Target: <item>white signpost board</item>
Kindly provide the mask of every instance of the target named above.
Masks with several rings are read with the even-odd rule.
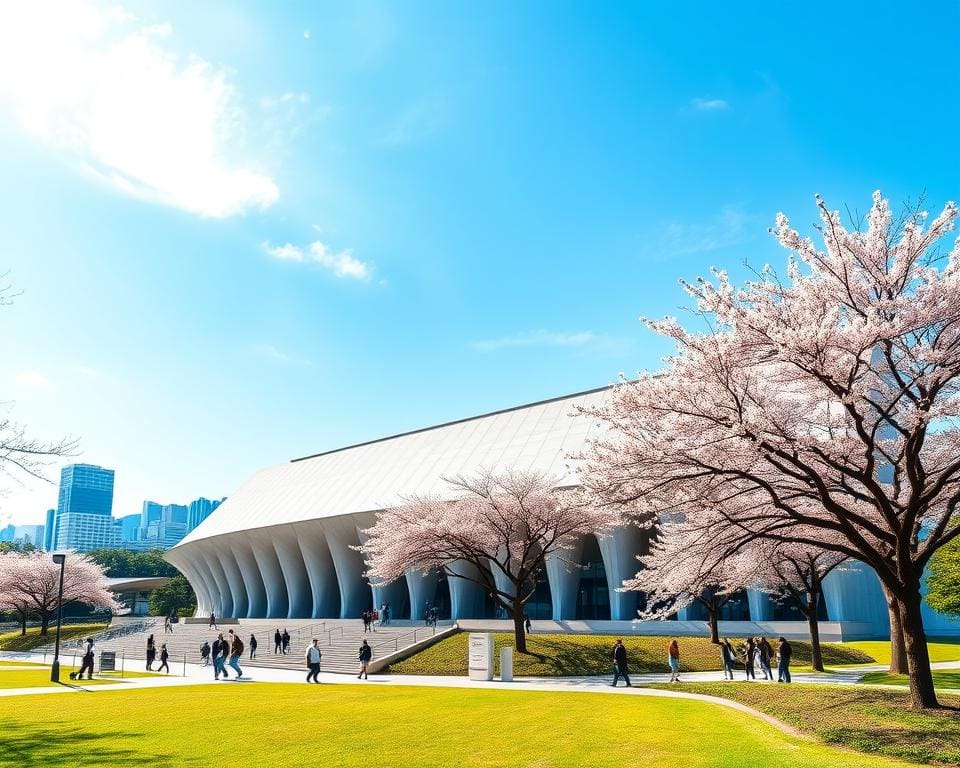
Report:
[[[494,665],[494,648],[493,635],[489,633],[470,633],[468,647],[468,664],[469,680],[484,680],[489,681],[493,679]]]

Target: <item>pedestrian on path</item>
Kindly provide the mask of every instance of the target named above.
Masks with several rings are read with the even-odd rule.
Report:
[[[225,664],[229,653],[229,643],[224,637],[222,633],[219,633],[218,638],[213,645],[213,659],[215,676],[215,680],[218,680],[221,672],[225,678],[229,678],[225,668]]]
[[[215,613],[211,612],[209,619],[208,629],[212,628],[217,630],[216,618]]]
[[[148,636],[146,647],[146,671],[152,671],[152,665],[155,661],[156,655],[155,643],[153,633]]]
[[[164,632],[165,634],[174,632],[171,625],[171,621],[169,616],[166,616],[164,624]]]
[[[736,653],[729,640],[730,639],[724,639],[721,644],[721,654],[724,670],[724,679],[733,681],[734,677],[734,665]]]
[[[370,626],[371,618],[370,613],[367,609],[362,612],[361,618],[363,623],[364,633],[370,632]]]
[[[251,634],[249,643],[250,651],[249,656],[251,660],[255,658],[258,643],[254,634]]]
[[[286,628],[283,631],[281,638],[282,642],[282,654],[284,655],[288,654],[290,642],[290,636]]]
[[[94,666],[94,654],[93,649],[94,641],[88,637],[85,642],[86,644],[85,650],[82,659],[82,664],[80,669],[76,676],[76,679],[82,679],[84,672],[87,671],[89,681],[92,677]]]
[[[791,677],[789,667],[792,655],[792,646],[782,635],[778,640],[777,650],[778,662],[778,682],[791,683]]]
[[[208,666],[210,662],[211,647],[208,641],[204,641],[200,648],[201,662],[201,666]]]
[[[235,679],[242,677],[242,670],[239,665],[239,660],[242,656],[245,647],[239,637],[235,634],[233,630],[229,630],[230,640],[229,661],[229,665],[237,673]]]
[[[320,682],[317,677],[320,671],[322,655],[318,646],[318,639],[313,637],[312,644],[307,648],[306,655],[306,661],[309,672],[306,679],[307,683],[313,682],[319,684]]]
[[[525,611],[524,616],[524,628],[526,634],[530,634],[532,630],[532,623],[529,616]]]
[[[157,671],[161,673],[165,669],[168,674],[170,673],[168,662],[169,655],[167,649],[166,645],[164,642],[161,646],[160,656],[161,664]]]
[[[759,637],[757,643],[758,657],[760,665],[764,675],[764,680],[773,680],[771,666],[771,662],[774,652],[772,647],[765,637]]]
[[[754,657],[756,648],[753,638],[748,638],[745,645],[743,655],[743,659],[745,667],[745,680],[755,679]]]
[[[282,636],[278,627],[275,631],[274,637],[275,651],[274,650],[275,655],[281,652],[282,640]]]
[[[615,688],[620,677],[623,677],[626,687],[632,687],[628,673],[627,653],[621,639],[617,639],[611,655],[614,674],[612,685]]]
[[[360,674],[357,675],[358,679],[368,679],[367,672],[369,663],[372,658],[372,649],[369,645],[366,639],[364,639],[359,649],[358,656],[360,663]]]
[[[680,682],[679,676],[680,668],[680,653],[677,639],[673,639],[668,646],[668,661],[671,671],[671,675],[670,682]]]

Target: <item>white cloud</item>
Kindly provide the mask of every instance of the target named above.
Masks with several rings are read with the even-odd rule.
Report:
[[[743,243],[752,238],[751,223],[757,218],[739,206],[729,204],[722,207],[719,213],[705,221],[691,223],[674,220],[663,223],[659,231],[649,242],[645,249],[654,255],[663,258],[679,257],[691,254],[709,252]]]
[[[47,391],[53,388],[53,384],[46,376],[35,370],[23,370],[13,373],[13,381],[15,386],[20,389],[32,391]]]
[[[595,341],[599,338],[593,332],[587,331],[569,333],[540,330],[493,339],[472,342],[471,346],[479,351],[489,352],[509,348],[539,346],[568,347],[582,347]]]
[[[354,257],[351,249],[336,251],[317,239],[304,248],[289,243],[279,246],[273,246],[268,242],[261,243],[263,250],[270,256],[279,260],[300,262],[311,261],[323,267],[339,278],[350,278],[365,281],[370,279],[373,270],[369,264]]]
[[[690,103],[693,108],[699,111],[724,111],[731,108],[730,104],[725,100],[716,98],[693,98]]]
[[[102,9],[81,0],[66,2],[7,3],[0,6],[0,99],[7,97],[25,133],[73,157],[80,167],[127,195],[176,207],[206,217],[225,217],[272,205],[280,194],[274,180],[231,153],[244,129],[245,118],[227,71],[192,53],[181,56],[170,47],[171,25],[138,26],[134,17],[120,9]]]
[[[303,31],[303,35],[304,39],[310,39],[311,35],[310,29],[306,29]]]

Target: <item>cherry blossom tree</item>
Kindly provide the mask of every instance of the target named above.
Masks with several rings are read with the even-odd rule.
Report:
[[[47,635],[50,619],[57,613],[60,572],[60,566],[54,563],[48,552],[7,553],[0,561],[0,599],[4,605],[22,606],[29,609],[29,614],[38,616],[41,622],[41,635]],[[75,602],[95,608],[117,611],[122,607],[107,588],[103,569],[85,555],[69,552],[64,566],[63,605]]]
[[[905,642],[913,706],[937,707],[921,612],[923,570],[937,550],[960,536],[956,515],[960,491],[960,246],[937,251],[938,244],[953,227],[958,208],[951,202],[930,223],[922,211],[895,222],[887,202],[877,192],[864,229],[847,229],[819,198],[823,250],[799,235],[781,213],[772,232],[791,253],[785,279],[767,269],[738,289],[722,271],[685,287],[694,300],[705,329],[691,332],[673,318],[647,324],[677,344],[663,371],[619,384],[608,404],[587,411],[607,425],[607,434],[594,444],[585,485],[601,500],[632,509],[642,521],[695,512],[706,504],[716,504],[732,528],[748,539],[795,542],[825,548],[868,564],[877,573],[898,615]]]
[[[812,651],[812,667],[818,671],[824,672],[819,632],[818,614],[823,595],[823,581],[833,571],[849,560],[846,555],[806,544],[759,541],[739,554],[742,559],[742,573],[753,573],[748,578],[749,586],[795,606],[807,619]]]
[[[0,613],[8,613],[14,615],[21,626],[21,636],[26,634],[27,622],[33,612],[33,603],[28,597],[13,591],[11,579],[6,574],[12,574],[15,567],[13,560],[20,557],[20,551],[10,550],[0,553]]]
[[[537,578],[543,571],[547,556],[561,557],[579,536],[603,530],[611,521],[611,515],[581,504],[573,492],[555,488],[553,482],[542,474],[515,472],[482,472],[472,477],[459,477],[448,480],[455,498],[415,497],[402,506],[379,513],[375,525],[366,531],[367,540],[361,549],[366,559],[369,579],[386,584],[402,577],[408,571],[443,570],[449,578],[462,578],[480,585],[513,619],[517,651],[525,653],[524,608],[536,589]]]
[[[716,644],[720,643],[718,623],[722,608],[738,598],[738,592],[744,588],[752,574],[753,563],[735,556],[725,548],[717,546],[717,541],[708,527],[681,521],[671,521],[655,527],[656,535],[651,542],[648,554],[638,557],[642,567],[633,579],[625,580],[621,589],[642,592],[645,597],[645,607],[639,612],[641,617],[649,619],[664,619],[693,604],[701,604],[707,611],[711,642]]]

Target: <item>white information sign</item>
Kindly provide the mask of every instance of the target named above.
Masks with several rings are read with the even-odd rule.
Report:
[[[470,633],[468,645],[468,664],[469,680],[484,680],[489,681],[493,679],[494,663],[494,648],[493,635],[489,633]]]

